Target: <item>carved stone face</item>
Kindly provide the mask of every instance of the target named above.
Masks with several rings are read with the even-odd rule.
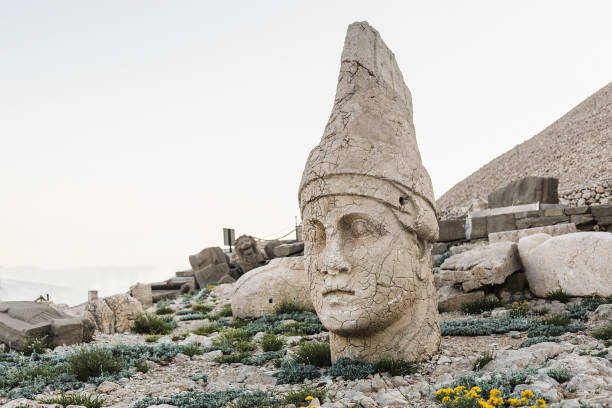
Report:
[[[374,199],[343,195],[345,196],[326,196],[308,204],[304,210],[305,266],[309,277],[311,294],[316,311],[323,324],[331,331],[343,335],[378,332],[401,318],[409,318],[414,309],[410,306],[423,294],[417,293],[420,286],[417,282],[420,278],[420,246],[415,234],[406,229],[399,221],[390,207]]]

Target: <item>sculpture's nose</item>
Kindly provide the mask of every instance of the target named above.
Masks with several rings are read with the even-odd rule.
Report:
[[[323,274],[334,275],[341,273],[346,273],[350,272],[350,267],[343,255],[341,248],[341,243],[338,234],[329,234],[326,240],[326,245],[322,255],[321,263],[322,265],[321,271]]]

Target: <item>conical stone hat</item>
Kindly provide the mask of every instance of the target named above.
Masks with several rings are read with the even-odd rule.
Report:
[[[394,55],[385,44],[377,31],[366,22],[357,22],[349,25],[342,54],[341,66],[333,109],[320,144],[311,151],[304,170],[298,195],[302,214],[307,203],[328,195],[353,195],[374,198],[411,217],[408,224],[430,242],[437,239],[438,227],[435,214],[434,196],[430,178],[422,164],[414,130],[411,94],[404,82]]]

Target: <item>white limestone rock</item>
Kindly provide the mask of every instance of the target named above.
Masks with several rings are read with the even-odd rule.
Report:
[[[314,309],[310,297],[308,280],[304,268],[303,257],[290,257],[288,258],[275,258],[267,265],[251,270],[239,278],[234,284],[235,291],[232,297],[232,310],[234,317],[244,318],[249,317],[260,317],[266,314],[274,313],[276,307],[285,302],[295,303],[306,309]]]
[[[537,296],[542,297],[555,290],[562,290],[572,296],[599,296],[606,297],[612,295],[612,234],[601,232],[579,232],[570,234],[553,237],[547,234],[537,234],[523,238],[519,242],[518,246],[521,259],[524,266],[530,289]]]
[[[460,283],[465,292],[469,292],[487,285],[498,284],[503,284],[507,277],[521,268],[521,264],[517,249],[517,244],[510,242],[499,242],[482,247],[479,247],[450,257],[444,261],[435,277],[436,286],[438,287]]]

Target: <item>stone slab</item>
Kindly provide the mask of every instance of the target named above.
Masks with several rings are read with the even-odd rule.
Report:
[[[466,239],[465,230],[465,219],[455,219],[451,220],[445,220],[439,221],[439,237],[438,241],[445,242],[460,240]]]
[[[293,242],[295,243],[282,244],[277,246],[273,249],[273,253],[275,257],[284,257],[304,251],[304,242]]]
[[[445,286],[438,289],[437,293],[438,311],[459,311],[465,303],[471,302],[485,297],[484,291],[480,290],[466,293],[451,286]]]
[[[465,225],[466,239],[473,240],[473,239],[486,238],[488,233],[487,226],[487,221],[486,217],[475,217],[477,218],[468,217]]]
[[[524,229],[558,224],[570,222],[569,216],[565,215],[560,215],[558,216],[544,216],[529,218],[525,218],[516,220],[516,229]]]
[[[200,288],[205,288],[208,284],[218,283],[224,276],[229,275],[230,269],[226,263],[221,263],[223,264],[209,265],[195,272],[195,277],[198,284]]]
[[[589,214],[591,213],[591,211],[590,206],[581,206],[579,207],[570,207],[564,208],[564,214],[567,215]]]
[[[575,215],[570,215],[570,222],[578,226],[582,225],[595,224],[595,219],[593,215],[589,214],[577,214]]]
[[[576,232],[576,225],[571,223],[562,224],[524,229],[491,233],[488,236],[489,242],[493,243],[505,241],[513,242],[517,243],[522,238],[540,233],[545,233],[554,236],[562,235]]]
[[[488,233],[504,231],[513,230],[517,229],[516,221],[514,215],[515,214],[502,214],[485,217],[487,218],[487,229]]]
[[[175,272],[175,276],[178,277],[194,277],[194,271],[191,269],[187,270],[179,271]]]
[[[558,195],[558,179],[541,177],[530,176],[512,182],[488,195],[488,204],[489,208],[494,208],[533,203],[539,203],[556,204],[559,202]]]

